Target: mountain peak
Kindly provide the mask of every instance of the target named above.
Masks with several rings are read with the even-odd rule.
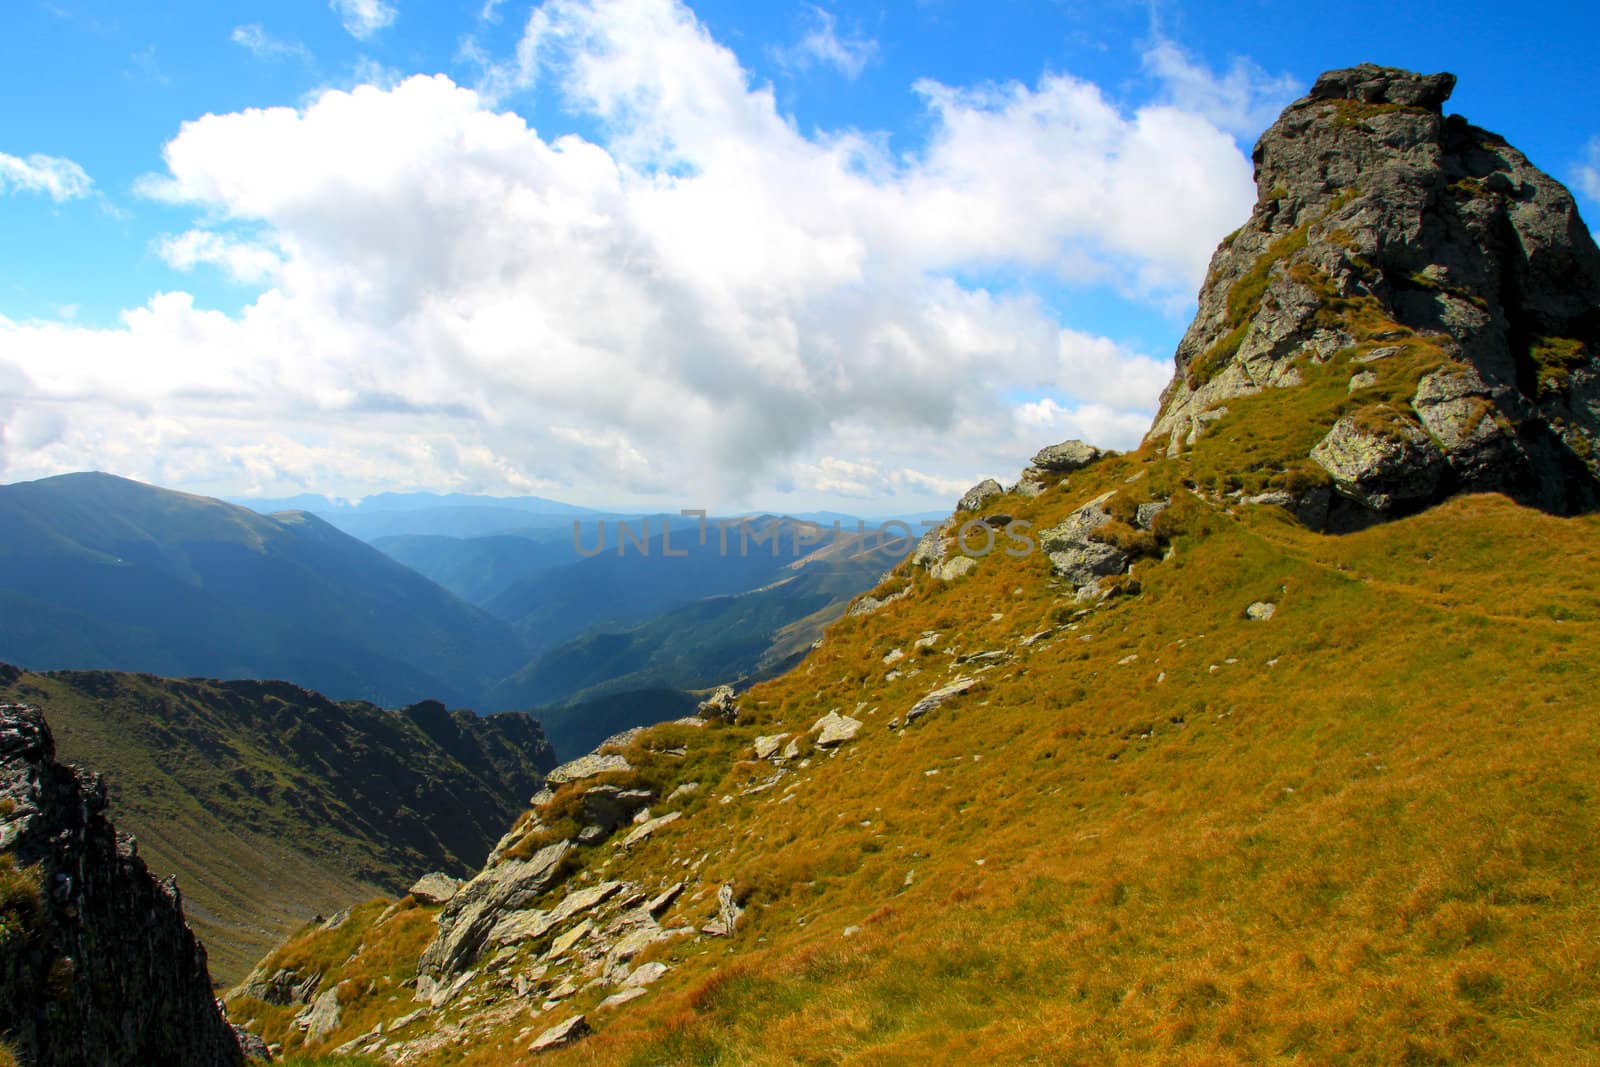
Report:
[[[1375,105],[1382,104],[1420,108],[1438,113],[1455,88],[1456,76],[1450,73],[1423,75],[1402,69],[1363,63],[1354,67],[1328,71],[1319,76],[1304,103],[1330,99],[1347,99]]]
[[[1148,441],[1215,473],[1220,491],[1288,496],[1298,513],[1313,524],[1354,525],[1429,505],[1456,491],[1499,491],[1558,514],[1595,508],[1600,499],[1600,254],[1568,191],[1500,137],[1440,111],[1456,79],[1364,65],[1322,75],[1309,95],[1289,106],[1254,148],[1258,200],[1249,220],[1217,249]]]

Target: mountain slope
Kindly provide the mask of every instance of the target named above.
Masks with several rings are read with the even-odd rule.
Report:
[[[478,866],[554,760],[537,723],[516,713],[482,718],[427,702],[395,712],[357,703],[337,704],[287,683],[178,681],[109,672],[28,673],[0,665],[0,699],[38,706],[51,724],[60,756],[105,774],[117,825],[138,836],[142,853],[157,874],[178,876],[192,921],[209,948],[214,976],[236,981],[263,950],[316,913],[330,913],[376,892],[399,893],[426,870],[466,873]]]
[[[774,568],[769,553],[745,580],[768,579],[757,588],[701,597],[624,630],[598,629],[554,648],[502,683],[487,697],[491,707],[511,707],[573,703],[634,690],[665,687],[697,691],[722,683],[744,684],[776,673],[804,651],[853,598],[873,584],[902,554],[881,548],[876,534],[843,533],[836,538],[829,531],[823,544],[809,549],[800,559],[780,558]],[[592,734],[589,745],[606,737],[607,731]],[[673,565],[674,560],[659,560],[658,565]]]
[[[172,676],[281,677],[339,696],[395,704],[436,696],[454,703],[473,703],[481,690],[525,661],[520,643],[503,625],[381,554],[303,512],[264,517],[243,508],[100,474],[77,474],[0,487],[0,606],[0,656],[39,668],[93,667],[140,670]]]
[[[455,537],[415,534],[373,538],[372,546],[466,601],[481,606],[532,575],[579,560],[570,529],[552,530],[529,530],[479,537]]]
[[[549,1063],[1577,1063],[1592,1060],[1600,992],[1599,720],[1591,694],[1600,682],[1600,532],[1587,444],[1600,356],[1585,330],[1600,297],[1600,258],[1567,193],[1502,144],[1439,111],[1454,79],[1365,67],[1329,73],[1262,138],[1258,211],[1219,251],[1155,430],[1139,451],[1117,457],[1071,441],[1042,451],[1010,492],[985,484],[965,496],[955,519],[1030,538],[1033,551],[963,554],[955,522],[926,541],[797,667],[688,723],[658,725],[560,770],[485,869],[447,905],[388,916],[374,904],[341,942],[313,930],[270,957],[352,991],[339,1028],[308,1043],[292,1026],[298,1008],[232,999],[268,1035],[310,1052],[342,1047],[390,1062],[492,1065],[544,1050]],[[1467,206],[1456,204],[1457,164],[1482,171]]]

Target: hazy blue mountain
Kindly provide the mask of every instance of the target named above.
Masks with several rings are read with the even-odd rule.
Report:
[[[569,529],[519,531],[515,533],[466,538],[419,534],[375,538],[371,543],[376,548],[471,603],[481,605],[534,574],[579,560]]]
[[[526,661],[526,652],[507,626],[369,546],[303,511],[266,516],[222,501],[165,490],[109,475],[85,472],[0,488],[0,658],[42,669],[105,668],[181,676],[284,678],[340,698],[360,698],[393,705],[429,698],[474,705],[485,688]]]
[[[747,683],[778,673],[800,657],[857,594],[871,587],[901,556],[882,552],[870,534],[831,539],[798,561],[787,557],[760,587],[729,594],[706,596],[662,612],[633,627],[594,630],[545,652],[489,694],[490,707],[524,707],[533,705],[588,704],[632,691],[702,689],[725,682]],[[546,707],[539,716],[548,724],[573,718]],[[558,747],[570,740],[571,728],[566,725],[550,734]],[[629,726],[651,720],[643,707]]]

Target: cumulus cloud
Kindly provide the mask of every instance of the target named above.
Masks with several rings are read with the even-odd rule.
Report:
[[[438,76],[325,92],[303,106],[211,115],[186,123],[164,150],[165,172],[140,184],[143,194],[195,209],[199,222],[158,246],[174,267],[216,266],[264,290],[237,315],[201,308],[186,293],[161,293],[108,329],[0,319],[0,348],[28,382],[24,405],[73,413],[49,444],[7,457],[13,477],[98,465],[191,488],[279,493],[305,488],[351,495],[387,487],[562,492],[578,500],[654,495],[714,506],[789,485],[803,493],[945,498],[979,475],[1010,476],[1040,444],[1071,435],[1129,448],[1146,427],[1168,363],[1061,324],[1026,289],[993,290],[962,280],[989,267],[1105,281],[1156,306],[1192,295],[1218,237],[1246,215],[1253,198],[1249,162],[1218,122],[1169,100],[1129,109],[1067,74],[976,88],[918,82],[930,133],[920,151],[890,155],[878,138],[846,131],[805,136],[684,6],[671,0],[549,0],[529,19],[515,60],[603,133],[545,137],[485,95]]]
[[[24,157],[0,153],[0,192],[22,192],[46,195],[57,203],[91,196],[94,182],[81,166],[71,160],[37,153]]]
[[[806,5],[809,27],[795,44],[774,50],[774,56],[783,66],[798,70],[821,66],[832,68],[849,79],[857,78],[877,53],[878,45],[874,39],[857,33],[840,35],[836,16],[818,6]]]
[[[386,0],[329,0],[329,7],[339,16],[346,31],[359,40],[365,40],[392,24],[397,16],[397,8]]]
[[[1270,75],[1257,64],[1243,57],[1236,57],[1225,74],[1218,75],[1188,54],[1174,42],[1162,40],[1147,50],[1143,58],[1145,70],[1163,83],[1168,101],[1182,110],[1203,115],[1222,129],[1251,138],[1257,136],[1275,119],[1282,108],[1302,93],[1303,85],[1291,75]]]

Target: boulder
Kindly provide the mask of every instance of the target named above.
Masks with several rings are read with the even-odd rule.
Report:
[[[528,1051],[536,1054],[567,1046],[588,1035],[591,1030],[584,1015],[577,1015],[547,1029],[534,1039]]]
[[[622,846],[626,851],[652,837],[657,830],[682,818],[682,812],[674,811],[648,821],[635,827],[623,841]]]
[[[1257,601],[1247,606],[1245,614],[1248,619],[1256,621],[1263,621],[1270,620],[1274,615],[1277,607],[1273,602]]]
[[[789,735],[785,734],[758,736],[754,742],[754,753],[757,759],[764,760],[769,759],[779,752],[783,744]]]
[[[971,488],[961,497],[956,506],[957,512],[973,512],[979,510],[985,502],[992,498],[1003,494],[1005,490],[995,479],[986,479]]]
[[[558,786],[599,776],[603,774],[630,772],[633,768],[624,756],[617,754],[601,754],[591,753],[558,766],[545,777],[548,785]]]
[[[458,880],[440,872],[429,872],[413,883],[408,892],[411,896],[424,905],[441,905],[446,903],[456,894],[462,883]]]
[[[734,688],[730,685],[717,686],[709,698],[698,705],[697,712],[702,720],[717,720],[732,724],[737,721],[740,710],[736,700]]]
[[[1031,462],[1032,467],[1042,471],[1057,473],[1066,473],[1078,470],[1089,465],[1103,456],[1101,450],[1080,440],[1072,439],[1048,446],[1036,453]]]
[[[977,680],[969,677],[960,677],[946,686],[932,691],[916,702],[907,712],[903,722],[908,726],[937,709],[953,698],[969,691],[978,684]]]
[[[971,573],[977,568],[977,561],[971,557],[963,555],[958,555],[930,567],[929,574],[935,580],[947,582]]]
[[[813,725],[810,732],[817,733],[816,743],[818,747],[827,748],[854,740],[859,734],[863,726],[859,720],[830,711]]]
[[[1375,425],[1364,425],[1345,415],[1312,450],[1310,457],[1331,475],[1336,492],[1376,512],[1388,511],[1399,505],[1426,501],[1434,496],[1446,467],[1443,454],[1420,425],[1398,414]]]
[[[1111,521],[1112,517],[1102,506],[1115,493],[1109,492],[1077,509],[1060,525],[1040,532],[1039,544],[1050,560],[1054,572],[1071,584],[1080,598],[1096,594],[1102,578],[1127,572],[1132,557],[1118,547],[1095,539],[1092,535]]]

